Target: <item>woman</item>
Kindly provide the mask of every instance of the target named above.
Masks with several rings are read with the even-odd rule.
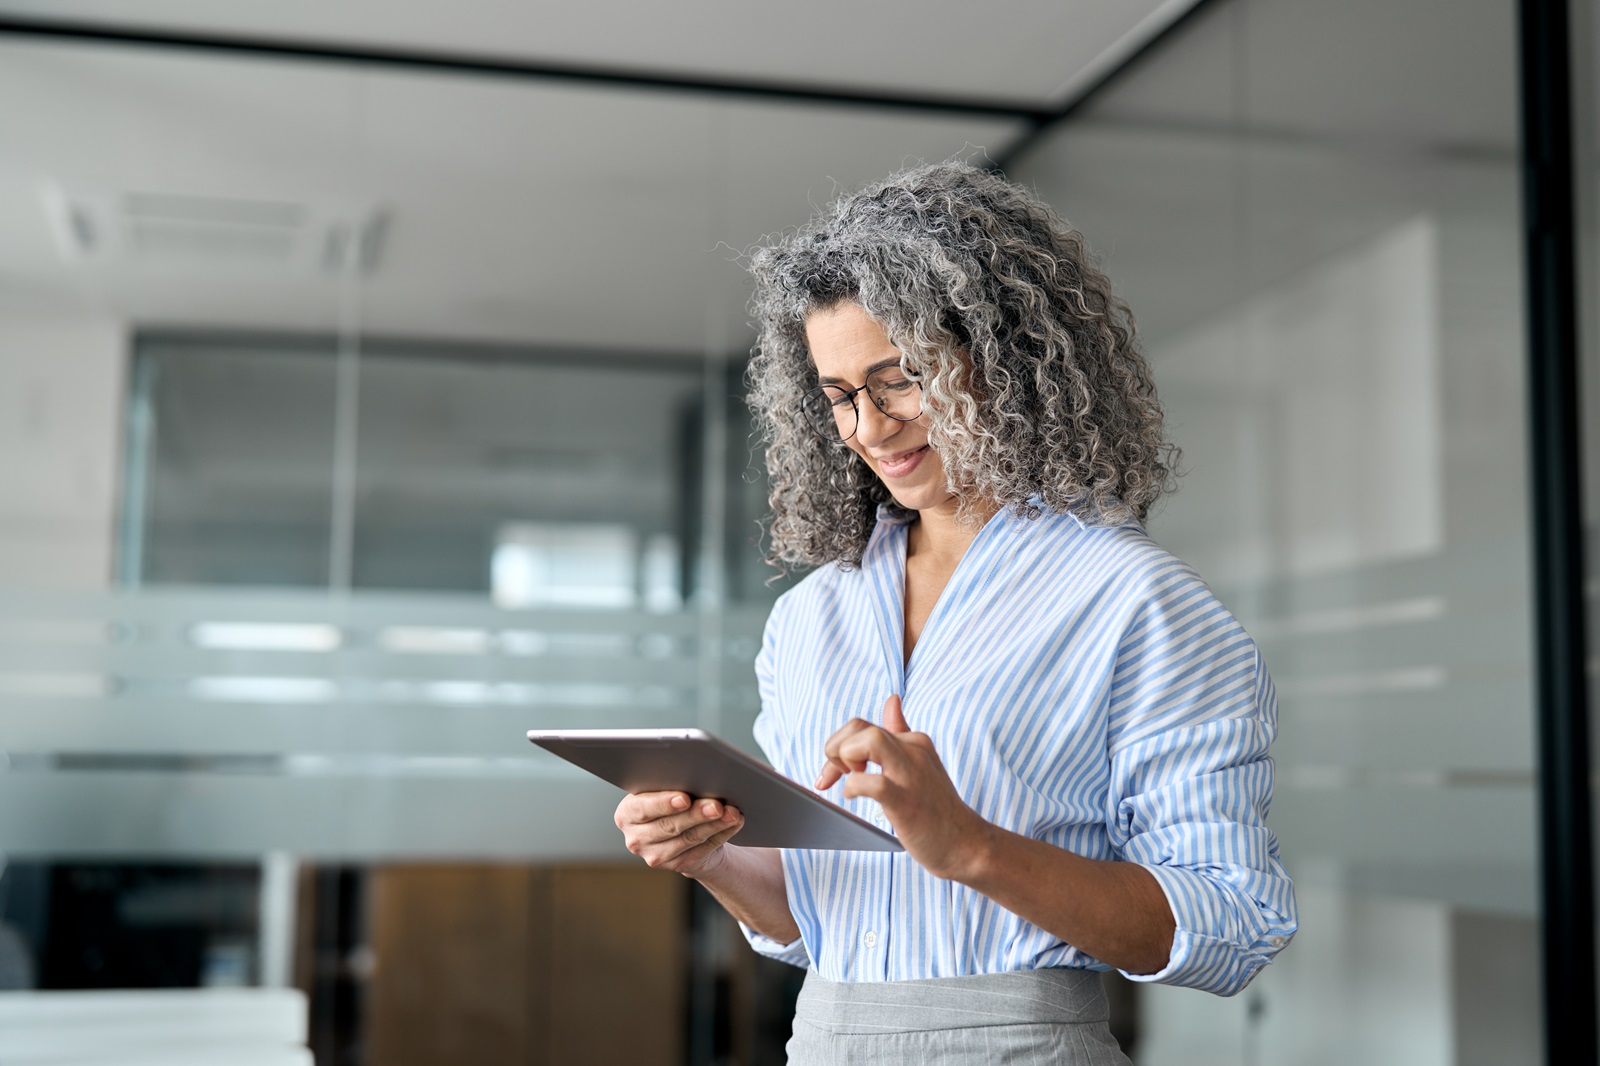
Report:
[[[626,796],[615,817],[632,852],[702,882],[741,923],[756,949],[809,969],[789,1047],[791,1061],[989,1061],[1126,1062],[1109,1033],[1097,970],[1234,994],[1285,944],[1297,928],[1293,892],[1266,822],[1276,701],[1252,641],[1193,572],[1153,543],[1139,525],[1171,482],[1173,454],[1129,312],[1090,260],[1082,238],[1026,190],[973,167],[945,164],[905,171],[850,197],[753,259],[759,339],[751,367],[752,403],[769,447],[772,561],[817,567],[773,608],[757,667],[763,700],[755,735],[774,766],[898,835],[904,854],[761,850],[737,847],[738,810],[677,792]]]

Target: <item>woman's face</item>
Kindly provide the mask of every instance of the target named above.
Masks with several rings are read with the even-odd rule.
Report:
[[[856,431],[845,444],[861,456],[902,507],[920,512],[953,502],[939,455],[928,445],[925,414],[905,423],[886,416],[861,392],[855,398],[858,422]],[[857,303],[845,302],[829,309],[813,312],[806,319],[805,330],[812,359],[821,384],[853,389],[864,384],[868,375],[881,367],[899,365],[901,354],[881,328]]]

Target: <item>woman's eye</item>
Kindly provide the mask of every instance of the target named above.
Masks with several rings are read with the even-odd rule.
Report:
[[[908,379],[898,379],[893,381],[881,382],[879,384],[881,388],[887,391],[903,391],[911,387],[913,383]]]
[[[852,405],[852,398],[847,394],[842,394],[835,397],[832,401],[832,407],[839,408]]]

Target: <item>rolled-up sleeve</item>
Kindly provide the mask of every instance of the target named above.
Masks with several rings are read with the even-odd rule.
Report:
[[[768,619],[755,667],[762,708],[754,724],[754,738],[770,762],[782,772],[781,752],[785,750],[780,733],[775,661],[780,609],[783,602],[781,597]],[[809,968],[811,960],[803,941],[798,937],[787,945],[759,933],[741,922],[740,927],[752,948],[760,954],[803,968]],[[785,868],[785,883],[787,892],[792,874]]]
[[[1290,941],[1298,926],[1293,886],[1280,861],[1277,839],[1266,824],[1275,774],[1268,751],[1276,731],[1277,713],[1274,689],[1251,639],[1199,579],[1186,569],[1164,575],[1123,635],[1112,683],[1108,724],[1111,776],[1108,821],[1112,842],[1123,859],[1143,865],[1157,879],[1171,907],[1176,927],[1169,963],[1156,974],[1128,975],[1132,980],[1185,985],[1229,996],[1239,991]]]
[[[789,944],[782,944],[753,930],[740,922],[740,927],[752,948],[761,954],[804,969],[810,967],[810,958],[802,940],[798,937]]]

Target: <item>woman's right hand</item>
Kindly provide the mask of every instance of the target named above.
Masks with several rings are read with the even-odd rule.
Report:
[[[743,818],[739,811],[714,799],[694,799],[680,791],[629,794],[619,803],[614,816],[615,825],[623,832],[628,850],[639,856],[651,867],[671,870],[690,877],[699,877],[715,869],[723,859],[722,846],[743,827]]]

